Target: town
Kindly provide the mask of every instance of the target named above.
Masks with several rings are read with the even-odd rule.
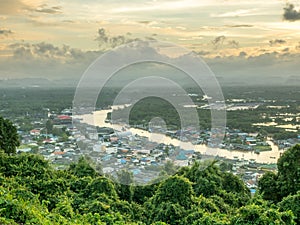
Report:
[[[173,167],[173,173],[181,166],[187,166],[196,161],[215,160],[223,171],[229,171],[242,177],[246,185],[254,192],[259,178],[267,171],[276,171],[276,161],[286,149],[300,142],[299,131],[296,137],[276,140],[261,132],[245,132],[239,129],[226,128],[225,137],[222,143],[218,146],[211,146],[212,131],[208,129],[196,130],[191,128],[182,130],[166,130],[158,125],[147,128],[139,125],[139,129],[127,126],[119,126],[116,130],[107,116],[100,118],[102,127],[86,123],[84,116],[75,119],[72,115],[72,109],[68,108],[57,112],[46,109],[46,114],[31,122],[34,128],[28,131],[18,130],[22,145],[17,149],[19,153],[26,152],[40,154],[58,169],[65,169],[71,163],[77,161],[84,154],[98,170],[106,174],[117,177],[117,172],[124,169],[131,172],[136,183],[142,185],[153,181],[165,173],[170,174],[170,167]],[[253,103],[242,103],[244,108],[240,109],[241,103],[235,99],[229,102],[228,110],[246,110],[253,107]],[[151,140],[150,136],[155,134],[162,135],[167,141],[160,139],[161,143]],[[191,148],[182,148],[176,144],[180,140],[184,143],[190,143]],[[295,120],[299,122],[299,114],[295,114]],[[84,125],[84,131],[76,126]],[[19,129],[23,124],[15,123]],[[300,128],[296,126],[296,135]],[[285,117],[291,117],[290,113]],[[111,112],[107,109],[102,111]],[[93,114],[97,115],[97,111]]]

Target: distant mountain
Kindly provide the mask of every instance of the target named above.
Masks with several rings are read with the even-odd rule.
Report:
[[[65,80],[67,79],[59,80],[51,80],[44,78],[24,78],[22,79],[10,79],[0,80],[0,88],[36,88],[43,87],[41,88],[61,87],[76,87],[78,80]]]

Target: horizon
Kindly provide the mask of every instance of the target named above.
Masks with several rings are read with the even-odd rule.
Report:
[[[75,0],[64,2],[44,0],[31,1],[27,0],[13,0],[0,3],[0,19],[2,23],[0,30],[0,79],[45,78],[49,80],[69,80],[76,83],[87,68],[97,57],[117,46],[136,40],[154,40],[173,43],[196,53],[205,61],[216,75],[220,83],[229,84],[234,81],[239,85],[256,84],[263,83],[275,85],[282,84],[300,84],[299,67],[300,51],[299,33],[300,14],[298,1],[264,1],[263,3],[256,1],[250,3],[245,1],[223,1],[219,0],[205,1],[182,0],[178,1],[136,1],[127,3],[116,0],[99,2],[87,1],[84,4]]]

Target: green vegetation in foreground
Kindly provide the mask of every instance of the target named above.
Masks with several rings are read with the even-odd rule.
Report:
[[[205,167],[197,162],[190,167],[183,167],[174,175],[156,184],[135,187],[121,185],[95,171],[82,157],[77,164],[72,164],[67,170],[55,170],[41,156],[29,154],[7,154],[2,151],[0,155],[0,224],[12,225],[23,224],[39,224],[43,225],[52,224],[136,224],[203,224],[234,225],[255,224],[259,225],[280,224],[299,224],[300,212],[299,206],[300,192],[300,145],[296,145],[285,152],[278,162],[278,174],[268,173],[261,179],[258,193],[251,199],[249,191],[239,177],[227,172],[223,172],[212,162]],[[130,174],[125,173],[130,179]],[[120,173],[121,179],[125,178]]]

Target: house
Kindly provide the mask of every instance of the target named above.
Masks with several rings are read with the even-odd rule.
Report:
[[[72,122],[72,117],[71,117],[67,115],[58,115],[54,120],[54,124],[58,125],[62,125],[71,124]]]
[[[245,143],[250,146],[256,146],[256,139],[255,139],[252,137],[246,137],[245,139]]]
[[[20,148],[22,149],[17,149],[17,152],[20,153],[26,153],[31,152],[32,149],[30,148]]]
[[[42,132],[38,129],[34,129],[30,131],[30,135],[35,136],[39,136],[41,133]]]
[[[54,142],[56,141],[51,138],[47,139],[46,139],[42,142],[45,144],[49,144],[56,143]]]

